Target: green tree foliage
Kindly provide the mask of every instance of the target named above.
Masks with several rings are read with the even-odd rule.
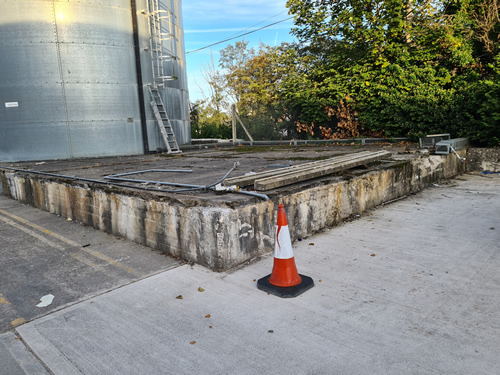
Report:
[[[320,126],[332,129],[329,133],[336,134],[339,118],[332,118],[332,113],[339,113],[340,104],[347,105],[359,120],[357,132],[366,133],[383,131],[387,136],[404,135],[416,137],[426,133],[449,132],[454,136],[466,135],[481,143],[498,144],[500,129],[498,117],[498,53],[500,22],[498,16],[498,0],[453,0],[448,2],[421,0],[288,0],[290,13],[295,15],[295,34],[300,42],[294,65],[303,67],[283,79],[283,98],[299,107],[302,121],[310,125],[311,132],[317,132]]]
[[[190,110],[191,134],[192,139],[208,138],[227,139],[232,138],[232,130],[231,119],[229,115],[213,106],[210,101],[198,101],[191,103]]]
[[[258,49],[248,48],[248,42],[241,41],[227,47],[220,51],[219,70],[214,69],[213,64],[205,69],[205,78],[210,88],[210,95],[206,100],[195,103],[192,107],[192,116],[194,111],[197,115],[195,126],[192,125],[192,138],[208,137],[212,134],[226,134],[227,138],[231,138],[231,129],[227,130],[230,126],[231,104],[236,104],[239,115],[254,138],[261,140],[276,140],[297,137],[294,107],[286,105],[281,99],[278,89],[287,65],[282,60],[287,56],[284,51],[293,50],[286,46],[272,47],[261,45]],[[238,126],[237,137],[245,139],[246,135],[242,129]]]
[[[240,116],[244,121],[251,134],[257,139],[263,139],[278,140],[284,138],[290,138],[296,134],[295,116],[293,111],[287,109],[286,101],[282,101],[278,90],[284,73],[283,52],[289,48],[285,45],[277,47],[272,47],[261,45],[258,50],[246,50],[246,45],[235,43],[241,49],[236,55],[233,46],[229,46],[221,52],[221,61],[220,66],[227,71],[227,82],[234,97]],[[243,57],[237,59],[233,58],[227,59],[232,56]],[[238,136],[242,135],[239,130]]]
[[[197,101],[190,104],[191,137],[195,139],[198,138],[215,138],[226,139],[231,138],[232,134],[231,119],[228,111],[230,107],[230,103],[228,99],[226,80],[224,75],[216,69],[212,58],[209,65],[205,66],[204,77],[207,82],[210,91],[206,99]]]
[[[466,136],[480,144],[497,146],[500,140],[500,35],[499,0],[288,0],[287,6],[295,18],[295,33],[299,42],[273,47],[262,45],[257,49],[249,48],[247,42],[241,41],[222,49],[217,71],[213,62],[205,75],[211,91],[208,99],[198,104],[199,117],[193,137],[227,134],[230,138],[230,106],[235,103],[240,116],[256,139],[271,139],[323,137],[332,139],[365,136],[408,136],[415,139],[426,134],[447,132],[454,136]],[[244,133],[239,131],[237,136],[244,137]]]

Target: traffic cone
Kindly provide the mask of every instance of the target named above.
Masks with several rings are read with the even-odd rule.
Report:
[[[296,267],[286,215],[283,204],[279,204],[277,223],[273,269],[271,274],[258,280],[257,285],[258,289],[262,290],[274,295],[285,298],[295,297],[306,291],[314,286],[312,278],[299,274]]]

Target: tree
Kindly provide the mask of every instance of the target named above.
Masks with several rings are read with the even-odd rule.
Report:
[[[228,46],[222,50],[219,65],[223,73],[226,90],[237,107],[239,114],[244,120],[252,135],[257,139],[279,139],[286,138],[296,135],[293,110],[287,109],[294,107],[287,105],[278,92],[284,74],[287,74],[285,56],[289,46],[285,44],[276,47],[272,47],[261,44],[257,50],[253,48],[248,49],[248,43],[243,41]]]
[[[448,2],[424,0],[289,0],[287,4],[291,14],[295,15],[295,33],[301,44],[297,58],[304,63],[305,69],[297,75],[285,77],[285,97],[301,108],[303,122],[312,125],[312,132],[320,125],[328,134],[337,133],[340,113],[356,113],[361,131],[383,131],[388,135],[407,135],[416,137],[429,132],[446,131],[454,135],[467,134],[472,124],[481,116],[471,109],[470,102],[495,92],[498,79],[497,65],[499,25],[498,14],[498,0],[457,0]],[[499,123],[492,117],[484,119],[488,110],[484,108],[481,123]],[[478,90],[475,95],[466,95],[471,89]],[[481,103],[477,102],[473,106],[479,108]],[[492,84],[478,84],[487,81]]]

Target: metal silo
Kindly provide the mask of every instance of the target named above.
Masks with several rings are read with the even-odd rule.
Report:
[[[171,13],[170,24],[175,32],[171,38],[171,46],[165,44],[173,56],[164,66],[176,73],[157,88],[163,97],[179,144],[190,143],[190,136],[187,103],[187,88],[183,42],[180,0],[108,0],[104,2],[93,0],[84,1],[7,0],[0,3],[0,120],[0,161],[55,159],[138,154],[165,148],[151,110],[148,85],[154,86],[152,71],[149,6],[152,2]]]

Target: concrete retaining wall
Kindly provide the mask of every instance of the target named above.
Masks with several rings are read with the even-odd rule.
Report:
[[[0,169],[0,192],[23,203],[81,222],[107,232],[202,265],[215,270],[226,270],[262,254],[273,250],[277,203],[284,203],[293,240],[307,236],[323,228],[337,224],[343,219],[389,201],[422,189],[428,184],[457,175],[462,172],[462,167],[455,155],[441,156],[425,156],[409,161],[405,161],[386,169],[374,170],[341,182],[319,185],[297,192],[271,194],[271,201],[255,201],[236,207],[225,205],[200,205],[194,200],[171,199],[150,194],[141,194],[123,190],[44,177],[22,172],[12,172]]]
[[[467,153],[467,171],[474,171],[478,172],[482,171],[495,172],[500,172],[500,148],[492,149],[494,148],[470,148]]]

